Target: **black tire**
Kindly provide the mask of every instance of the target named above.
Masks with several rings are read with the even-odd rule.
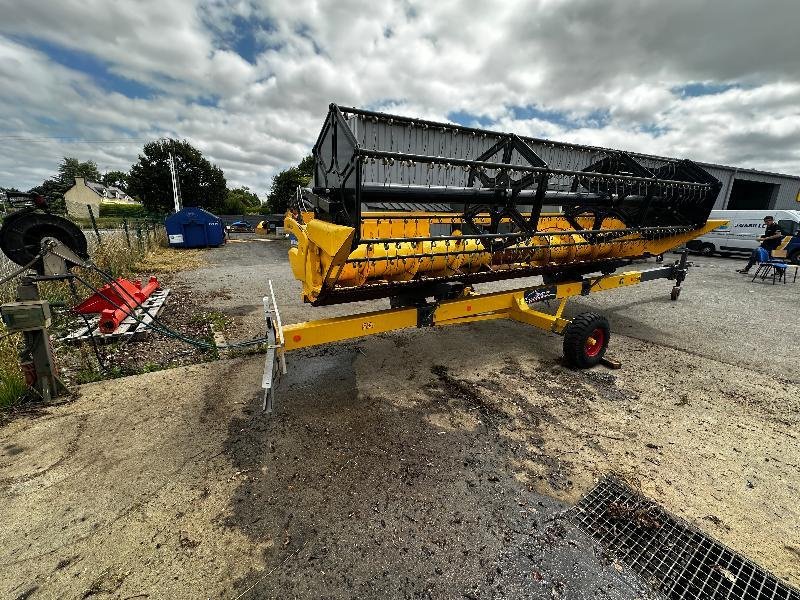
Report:
[[[670,297],[672,301],[677,301],[680,295],[681,289],[680,287],[676,286],[674,286],[671,291]]]
[[[699,249],[699,253],[703,256],[710,257],[715,253],[716,249],[714,245],[710,243],[703,243]]]
[[[568,324],[563,333],[564,335],[563,346],[565,362],[570,367],[583,369],[595,366],[602,360],[610,339],[610,327],[606,318],[596,313],[587,312],[577,316]],[[592,344],[590,340],[595,340]]]
[[[800,265],[800,250],[797,250],[790,255],[789,258],[792,264],[799,265]]]

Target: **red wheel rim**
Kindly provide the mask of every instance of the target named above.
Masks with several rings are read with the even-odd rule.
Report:
[[[588,357],[596,357],[601,351],[603,349],[606,337],[605,331],[601,328],[596,328],[587,339],[585,345],[585,352]]]

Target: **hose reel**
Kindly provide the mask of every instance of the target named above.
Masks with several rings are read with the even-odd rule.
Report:
[[[82,264],[89,259],[87,240],[80,228],[68,219],[34,208],[25,208],[7,217],[0,228],[0,250],[13,262],[21,266],[29,266],[41,276],[52,276],[65,275],[73,266]]]

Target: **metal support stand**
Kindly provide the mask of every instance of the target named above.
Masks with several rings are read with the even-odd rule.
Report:
[[[675,284],[672,289],[670,297],[674,302],[679,298],[681,291],[681,284],[685,279],[688,272],[688,251],[685,249],[681,251],[679,260],[673,267],[675,275]]]
[[[69,394],[69,389],[59,377],[48,329],[44,326],[23,330],[24,342],[24,347],[20,354],[20,364],[25,376],[26,382],[37,394],[43,402],[48,403],[60,396]],[[23,303],[37,304],[41,303],[49,318],[49,307],[46,302],[41,301],[37,283],[30,278],[23,278],[17,290],[17,301]]]
[[[41,239],[41,264],[38,276],[22,276],[17,289],[16,302],[3,304],[0,308],[0,315],[8,331],[12,333],[22,333],[24,338],[24,347],[20,354],[20,365],[25,377],[26,384],[46,403],[60,396],[68,394],[69,390],[59,376],[48,330],[51,320],[50,305],[41,299],[37,281],[46,280],[60,280],[70,277],[68,268],[72,265],[86,265],[85,261],[72,250],[57,239],[49,236]]]
[[[274,391],[281,375],[287,373],[284,351],[283,327],[274,294],[274,290],[270,279],[269,283],[270,295],[263,298],[265,316],[267,329],[266,334],[268,341],[265,363],[265,367],[262,380],[262,386],[264,393],[262,409],[269,413],[273,411]]]

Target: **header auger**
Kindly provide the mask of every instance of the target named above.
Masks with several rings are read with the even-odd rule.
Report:
[[[315,306],[389,297],[390,309],[282,326],[273,294],[264,301],[271,344],[264,377],[265,407],[270,408],[276,377],[285,370],[284,351],[405,328],[449,325],[506,317],[564,335],[564,354],[567,364],[584,369],[602,361],[610,338],[610,327],[604,316],[587,312],[568,320],[564,313],[568,298],[659,279],[674,280],[671,298],[676,301],[688,268],[685,254],[673,264],[647,270],[616,272],[636,259],[658,256],[723,224],[707,220],[721,187],[720,182],[693,162],[543,140],[332,105],[313,150],[315,165],[312,187],[300,190],[286,217],[285,226],[298,240],[288,253],[294,275],[302,284],[303,300]],[[476,294],[474,284],[541,274],[543,285],[490,293]],[[558,301],[555,313],[541,311],[542,302]]]

